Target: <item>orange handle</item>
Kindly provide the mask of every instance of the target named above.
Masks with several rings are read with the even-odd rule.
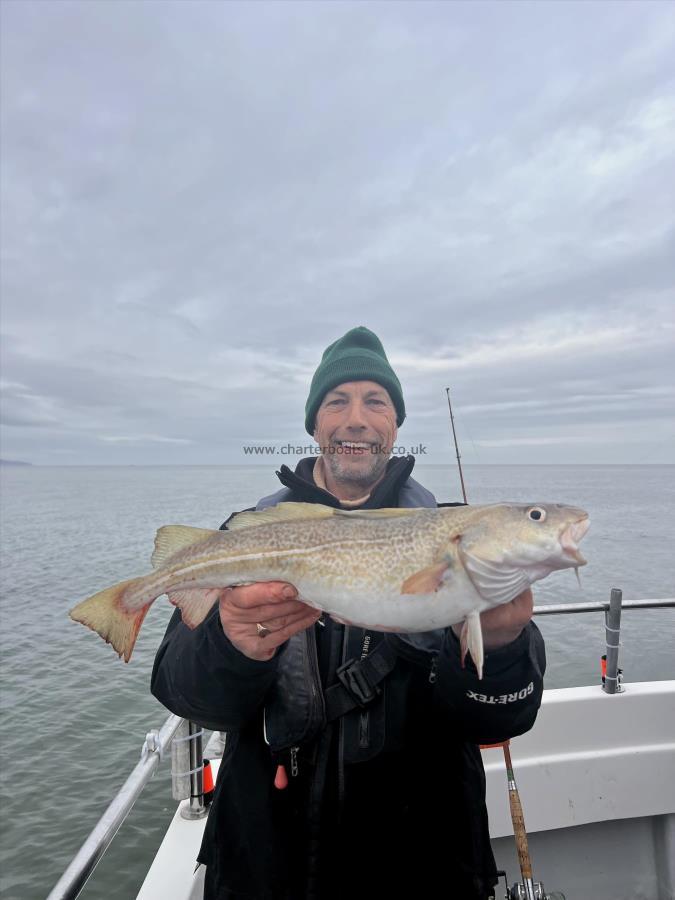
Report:
[[[521,871],[523,878],[532,878],[532,871],[527,838],[522,808],[518,794],[515,791],[509,790],[509,798],[512,818],[514,826],[514,832],[517,852]]]

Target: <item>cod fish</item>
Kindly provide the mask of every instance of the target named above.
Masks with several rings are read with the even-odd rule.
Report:
[[[262,511],[240,513],[229,523],[227,532],[176,525],[163,526],[156,534],[152,573],[116,584],[79,603],[70,611],[70,617],[94,630],[128,662],[145,616],[152,602],[163,593],[180,609],[184,623],[192,629],[201,624],[214,604],[207,590],[255,582],[284,581],[294,584],[302,601],[343,623],[383,631],[422,632],[462,622],[462,659],[469,650],[480,674],[484,655],[479,613],[510,601],[530,585],[555,570],[586,565],[576,545],[588,530],[589,520],[585,510],[557,504],[503,504],[461,507],[363,510],[350,511],[314,504],[287,502]]]

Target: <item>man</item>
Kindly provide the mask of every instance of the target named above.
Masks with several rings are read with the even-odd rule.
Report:
[[[175,613],[156,658],[151,691],[174,713],[229,734],[199,860],[206,865],[205,898],[272,900],[431,897],[486,900],[497,880],[487,827],[484,776],[478,743],[500,742],[532,727],[541,698],[545,660],[541,635],[531,622],[532,596],[529,590],[508,604],[481,615],[486,653],[483,680],[479,683],[474,665],[461,666],[458,637],[460,626],[417,635],[389,635],[339,624],[301,603],[293,586],[282,583],[260,583],[213,592],[218,604],[202,625],[191,632]],[[278,474],[284,489],[258,502],[258,510],[288,500],[353,508],[437,506],[433,495],[410,477],[414,458],[389,458],[405,413],[402,390],[377,336],[359,326],[328,347],[313,378],[306,406],[306,428],[321,447],[321,457],[301,460],[294,473],[284,466]],[[505,705],[478,703],[475,695],[518,695],[528,688],[524,698]]]

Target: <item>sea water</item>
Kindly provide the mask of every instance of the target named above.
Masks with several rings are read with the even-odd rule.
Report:
[[[148,692],[153,657],[173,609],[164,599],[154,604],[144,623],[130,664],[126,666],[98,636],[68,619],[67,611],[79,600],[119,580],[147,572],[156,528],[170,522],[217,528],[231,511],[249,506],[279,486],[272,467],[12,467],[2,468],[0,648],[0,709],[1,794],[0,889],[6,900],[40,900],[48,893],[137,761],[146,732],[162,723],[168,713]],[[555,573],[534,587],[536,604],[608,600],[611,587],[622,588],[625,600],[675,596],[675,466],[467,466],[465,472],[469,501],[474,504],[503,501],[568,503],[588,510],[592,526],[581,547],[590,564],[581,570],[581,588],[570,571]],[[134,897],[176,807],[171,797],[170,765],[163,764],[146,789],[82,893],[87,900]],[[546,688],[598,683],[604,636],[602,612],[569,616],[545,616],[536,620],[547,641]],[[627,681],[675,678],[675,609],[623,613],[620,660]],[[443,501],[461,500],[459,481],[452,467],[418,466],[413,474]]]

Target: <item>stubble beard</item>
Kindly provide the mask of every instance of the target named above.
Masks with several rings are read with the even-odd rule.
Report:
[[[385,453],[376,453],[368,454],[371,458],[368,465],[363,465],[359,467],[352,466],[344,462],[343,454],[322,454],[323,462],[336,482],[346,485],[358,486],[367,489],[374,485],[380,479],[386,468],[389,458]]]

